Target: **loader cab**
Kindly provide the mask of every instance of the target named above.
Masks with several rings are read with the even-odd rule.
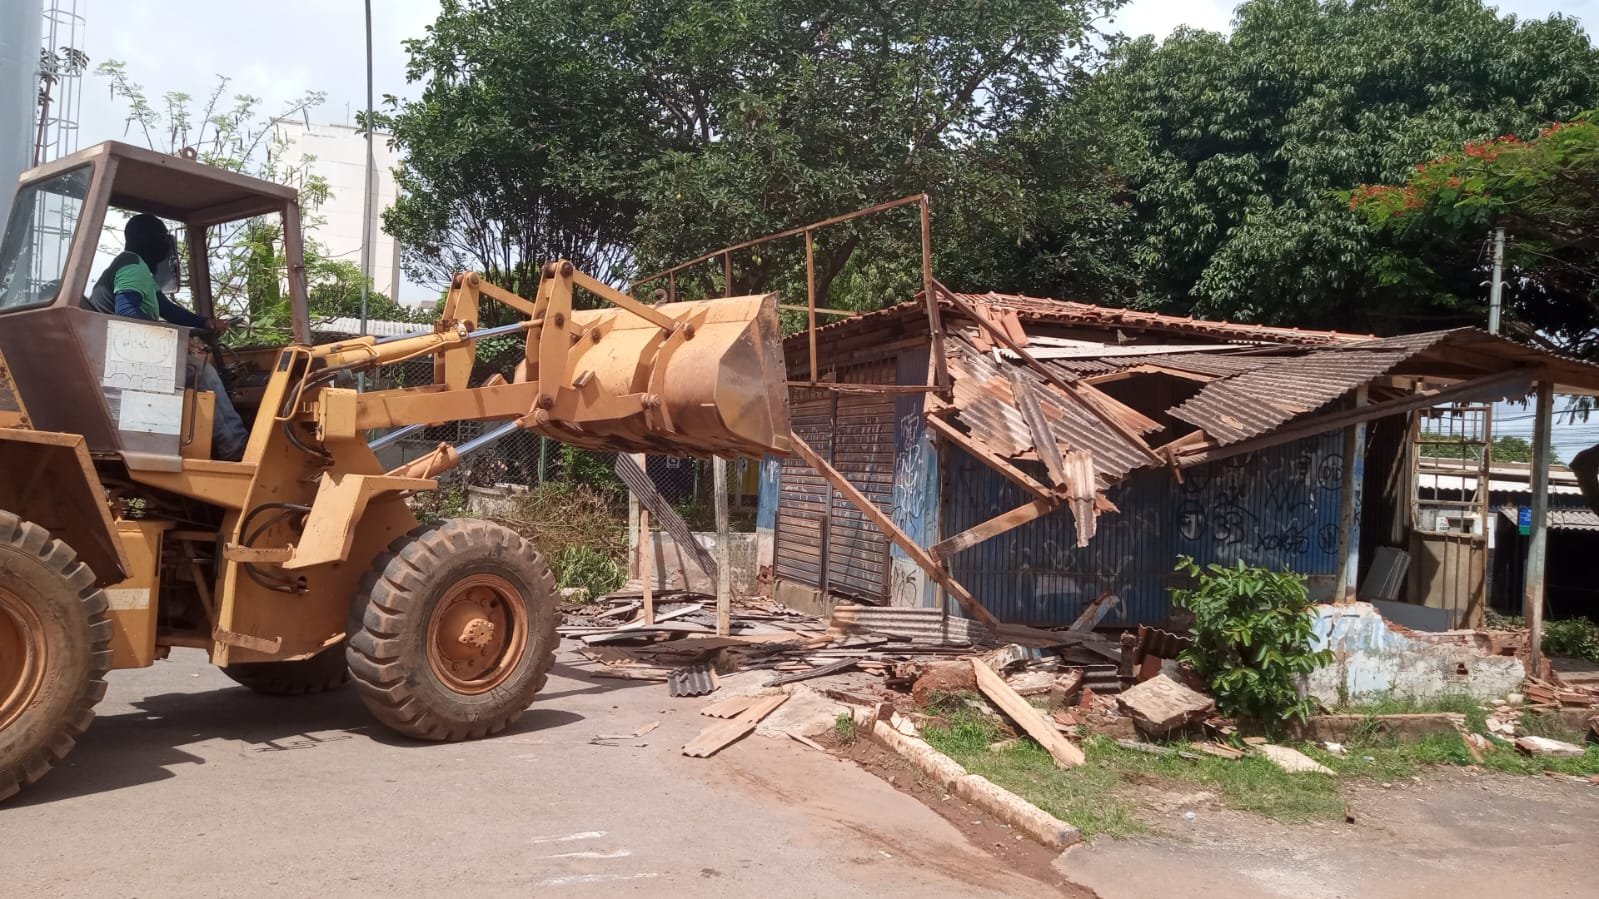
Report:
[[[194,392],[183,389],[190,335],[187,328],[110,316],[89,307],[89,293],[105,265],[123,247],[122,224],[134,213],[150,213],[164,220],[177,241],[182,272],[177,300],[205,317],[226,313],[217,307],[215,285],[209,246],[252,223],[277,224],[288,271],[269,275],[271,290],[288,300],[290,340],[309,344],[310,336],[298,199],[293,188],[209,166],[188,157],[168,155],[118,142],[106,142],[27,172],[21,177],[8,223],[0,233],[0,425],[82,435],[95,457],[119,456],[131,467],[173,468],[204,435]],[[249,426],[253,413],[249,378],[229,378],[236,403]],[[272,350],[253,353],[229,350],[228,366],[270,365]]]

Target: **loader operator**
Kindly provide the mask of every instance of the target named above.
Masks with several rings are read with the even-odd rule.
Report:
[[[172,324],[219,334],[227,328],[227,323],[216,318],[207,319],[186,309],[169,299],[157,283],[156,274],[163,264],[175,258],[175,243],[162,220],[152,214],[142,213],[130,218],[124,229],[126,249],[116,257],[97,281],[90,296],[89,306],[97,311],[151,321],[164,320]],[[213,424],[213,456],[223,461],[240,461],[248,438],[248,433],[216,369],[204,357],[190,351],[186,368],[186,385],[193,389],[211,391],[215,397]]]

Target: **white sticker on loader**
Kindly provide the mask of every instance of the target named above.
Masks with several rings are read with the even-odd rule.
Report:
[[[183,394],[155,393],[126,389],[121,392],[118,419],[118,428],[123,431],[141,432],[174,436],[180,434],[183,414]]]
[[[110,611],[122,611],[145,610],[149,608],[151,603],[151,590],[147,588],[109,588],[104,591]]]
[[[179,358],[178,329],[123,319],[112,319],[107,322],[105,359],[102,380],[102,386],[117,388],[168,393],[180,387],[178,364]]]

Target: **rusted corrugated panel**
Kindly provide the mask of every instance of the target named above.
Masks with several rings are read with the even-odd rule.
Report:
[[[893,395],[840,393],[836,398],[831,463],[879,509],[892,515],[895,466],[895,399]],[[888,537],[853,503],[835,491],[832,496],[832,519],[828,536],[828,588],[833,592],[875,601],[887,601]],[[854,367],[840,373],[840,380],[861,383],[893,383],[897,366],[893,359],[877,363]]]
[[[774,575],[782,579],[819,588],[823,584],[822,555],[826,519],[832,490],[826,481],[796,454],[783,458],[778,483],[777,517],[774,535]],[[826,391],[796,389],[791,392],[790,412],[791,430],[825,458],[830,457],[833,434],[832,395]]]
[[[990,357],[958,339],[949,341],[951,377],[955,379],[954,400],[960,411],[957,419],[981,442],[1009,459],[1033,448],[1032,435],[1015,402],[1007,373]],[[1149,456],[1076,399],[1065,394],[1028,369],[1021,372],[1034,387],[1063,452],[1086,450],[1093,454],[1094,467],[1101,486],[1108,485],[1149,460]]]
[[[1296,416],[1313,411],[1392,369],[1415,351],[1396,347],[1377,347],[1382,341],[1372,341],[1363,345],[1315,350],[1296,356],[1271,356],[1269,365],[1211,382],[1186,402],[1171,411],[1172,416],[1197,426],[1222,446],[1266,433]]]

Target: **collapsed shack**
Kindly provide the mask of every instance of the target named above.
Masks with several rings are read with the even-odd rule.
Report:
[[[792,338],[786,344],[797,455],[764,466],[759,526],[769,532],[775,598],[818,613],[839,602],[940,609],[985,621],[1047,627],[1071,622],[1104,593],[1121,597],[1107,625],[1167,624],[1175,556],[1285,568],[1307,575],[1315,598],[1351,600],[1376,577],[1383,598],[1441,608],[1454,628],[1483,625],[1487,559],[1484,535],[1444,531],[1419,508],[1415,469],[1437,416],[1482,416],[1492,402],[1538,390],[1545,420],[1554,386],[1567,393],[1599,392],[1599,368],[1467,328],[1389,338],[1219,322],[1019,296],[956,294],[933,282],[942,329],[929,329],[927,304],[919,300],[860,315]],[[1396,584],[1393,559],[1419,559]],[[1530,475],[1535,498],[1548,478],[1544,467]],[[1433,554],[1434,542],[1449,542],[1465,551]]]

